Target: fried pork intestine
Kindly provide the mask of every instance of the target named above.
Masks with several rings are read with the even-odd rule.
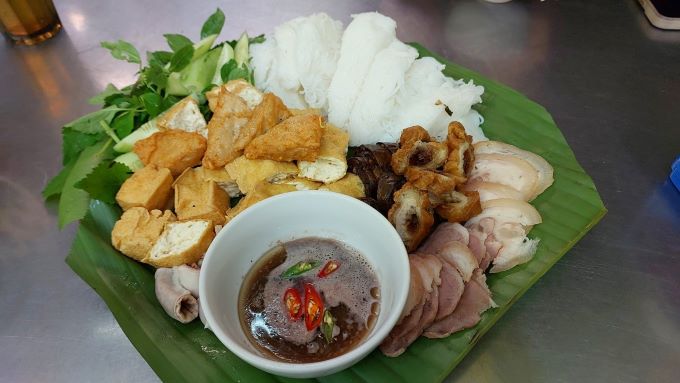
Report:
[[[407,182],[401,189],[394,194],[394,203],[388,213],[388,219],[395,227],[406,247],[409,252],[415,250],[422,240],[429,234],[430,230],[434,223],[434,218],[427,191],[420,190]]]
[[[430,140],[429,134],[421,126],[414,126],[403,130],[400,140],[400,148],[392,155],[391,164],[393,171],[397,174],[404,174],[409,166],[414,166],[426,169],[436,169],[441,167],[447,159],[448,155],[448,149],[446,144]]]
[[[464,126],[455,120],[448,125],[448,133],[446,141],[446,145],[448,149],[448,157],[444,165],[444,172],[449,174],[454,177],[459,184],[465,182],[473,164],[474,160],[474,150],[472,144],[472,137],[466,134]]]

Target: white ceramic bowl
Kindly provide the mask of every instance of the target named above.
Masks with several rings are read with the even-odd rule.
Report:
[[[304,378],[324,376],[344,369],[359,361],[377,347],[395,325],[405,304],[409,286],[410,274],[406,250],[393,226],[379,213],[367,204],[345,195],[323,191],[300,191],[275,196],[251,206],[226,225],[217,235],[207,252],[202,264],[199,283],[200,303],[206,324],[229,350],[248,363],[267,372],[287,377]],[[274,360],[257,350],[248,340],[240,324],[237,308],[239,291],[245,275],[259,258],[278,243],[310,236],[336,239],[358,250],[372,265],[378,277],[381,291],[380,304],[381,309],[375,326],[362,343],[347,353],[326,361],[301,364]]]

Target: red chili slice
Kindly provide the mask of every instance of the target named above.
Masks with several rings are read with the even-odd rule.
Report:
[[[305,321],[306,329],[309,331],[316,329],[320,324],[323,316],[324,306],[322,299],[311,283],[305,283],[304,287],[305,295]]]
[[[340,266],[338,262],[334,260],[329,260],[325,265],[318,273],[318,277],[322,278],[327,276],[336,271]]]
[[[283,299],[288,311],[289,315],[292,320],[296,320],[300,318],[303,313],[302,302],[299,293],[294,288],[290,288],[285,291]]]

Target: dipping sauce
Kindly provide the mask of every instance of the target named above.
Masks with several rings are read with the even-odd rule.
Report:
[[[373,327],[379,313],[380,292],[377,277],[371,266],[359,252],[336,240],[313,237],[307,237],[287,242],[270,249],[248,272],[239,293],[239,315],[242,327],[250,342],[264,354],[280,360],[299,363],[308,363],[326,360],[344,354],[360,344]],[[295,301],[292,297],[298,298],[299,306],[289,304]],[[317,304],[316,299],[321,299],[322,309]],[[287,306],[284,296],[289,298]],[[306,307],[308,301],[315,302]],[[310,284],[314,291],[310,292]]]

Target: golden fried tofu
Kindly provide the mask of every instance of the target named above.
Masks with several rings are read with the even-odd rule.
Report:
[[[437,195],[445,193],[454,190],[456,186],[456,180],[444,173],[436,170],[425,169],[413,166],[409,166],[405,173],[405,178],[415,187],[421,190],[428,191]]]
[[[299,109],[291,108],[289,110],[292,116],[307,115],[321,115],[321,110],[317,108],[311,108]]]
[[[111,241],[113,246],[125,255],[138,261],[142,261],[148,254],[150,250],[158,239],[167,223],[175,221],[176,217],[171,211],[167,210],[163,212],[156,210],[149,211],[141,207],[133,207],[123,213],[121,217],[114,225],[111,235]]]
[[[335,182],[321,186],[318,190],[325,190],[339,193],[347,195],[356,198],[361,198],[365,197],[365,188],[363,183],[361,179],[356,175],[352,173],[347,173],[343,178]]]
[[[173,186],[175,190],[175,211],[179,220],[206,219],[210,220],[215,224],[224,224],[224,215],[229,207],[229,196],[212,180],[207,181],[202,178],[201,174],[193,169],[187,169],[175,182]]]
[[[174,129],[198,133],[207,138],[206,122],[204,117],[201,113],[197,102],[192,96],[188,96],[183,99],[161,114],[156,120],[156,124],[161,130],[166,129]]]
[[[281,175],[271,177],[267,180],[271,183],[276,184],[285,184],[294,186],[298,191],[307,190],[317,190],[323,184],[318,182],[303,178],[295,176],[294,174],[279,174]]]
[[[287,184],[274,184],[267,181],[262,181],[254,187],[252,191],[239,201],[239,203],[228,211],[226,215],[226,224],[243,211],[254,204],[265,199],[275,195],[296,191],[297,190],[295,186]]]
[[[263,96],[259,90],[245,80],[237,79],[236,80],[232,80],[221,86],[215,87],[206,93],[206,97],[208,101],[210,110],[215,111],[217,107],[220,93],[224,89],[242,98],[250,109],[254,109],[262,100]]]
[[[158,268],[165,267],[172,267],[184,264],[191,264],[197,262],[204,255],[215,236],[214,226],[210,220],[200,219],[176,222],[171,222],[166,225],[161,235],[150,250],[148,256],[142,260],[144,262]]]
[[[346,157],[349,140],[349,133],[330,124],[325,124],[321,138],[321,144],[319,154],[316,160],[312,162],[306,161],[299,161],[298,166],[301,176],[307,178],[327,184],[334,182],[345,176],[348,167]]]
[[[160,168],[154,165],[148,165],[143,168],[138,170],[123,183],[116,195],[116,200],[123,210],[127,210],[134,207],[141,207],[148,210],[159,209],[163,209],[166,205],[172,191],[173,178],[169,169],[165,168]]]
[[[289,175],[296,175],[298,171],[297,167],[293,163],[287,162],[281,162],[269,160],[253,160],[247,159],[244,155],[227,164],[225,168],[231,178],[235,180],[240,190],[243,194],[249,194],[256,184],[264,180],[269,180],[273,177],[281,175],[285,177]]]
[[[207,148],[202,163],[205,168],[212,169],[219,169],[236,158],[241,154],[241,150],[236,149],[234,145],[236,138],[241,130],[247,123],[252,113],[243,99],[228,91],[222,89],[219,94],[218,101],[215,111],[207,126],[208,132]]]
[[[256,137],[265,133],[270,129],[291,116],[291,114],[281,99],[272,93],[265,93],[261,102],[254,109],[251,117],[247,124],[240,130],[235,140],[234,146],[236,150],[242,150]]]
[[[201,166],[193,169],[201,176],[202,179],[206,181],[213,181],[221,188],[231,197],[237,197],[241,195],[241,192],[236,182],[229,174],[226,170],[226,168],[212,169],[208,169]]]
[[[179,175],[186,169],[200,164],[202,158],[206,150],[206,139],[198,133],[188,132],[180,130],[166,130],[155,133],[149,137],[135,143],[133,150],[145,165],[153,164],[159,167],[170,169],[173,176]]]
[[[321,127],[321,117],[317,115],[301,115],[299,116],[294,116],[273,127],[266,133],[255,138],[246,147],[244,153],[248,159],[268,159],[278,161],[315,161],[319,154],[321,143],[322,128]]]

